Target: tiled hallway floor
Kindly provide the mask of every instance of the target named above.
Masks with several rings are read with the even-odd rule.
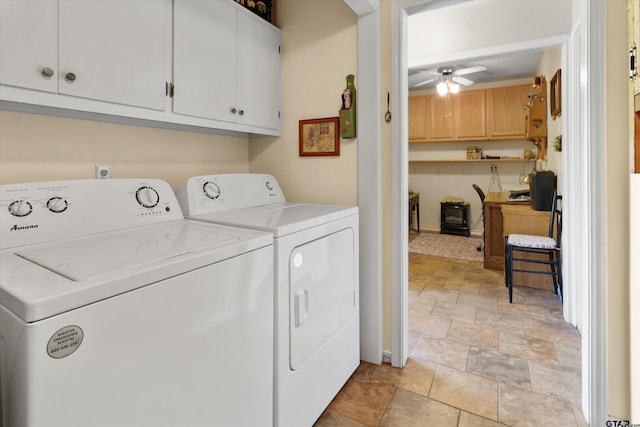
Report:
[[[514,304],[509,304],[502,273],[483,269],[482,263],[409,253],[409,300],[410,357],[404,369],[393,368],[388,363],[378,366],[363,362],[317,422],[316,427],[335,426],[465,426],[587,426],[580,408],[581,394],[581,339],[577,330],[563,321],[559,299],[552,293],[518,286],[514,290]]]

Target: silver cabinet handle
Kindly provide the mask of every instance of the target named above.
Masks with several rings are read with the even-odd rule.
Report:
[[[244,116],[244,110],[239,110],[238,114],[242,116],[243,114]]]
[[[50,67],[46,67],[42,69],[42,75],[46,77],[51,77],[55,74],[54,73],[53,69],[49,68]]]
[[[234,114],[235,114],[237,110],[235,109],[237,108],[232,107],[230,110],[231,113]]]
[[[76,75],[74,73],[70,72],[68,73],[67,73],[65,77],[68,81],[72,82],[76,80]]]

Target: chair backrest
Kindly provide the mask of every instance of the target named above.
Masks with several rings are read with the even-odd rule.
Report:
[[[555,191],[553,195],[552,205],[552,209],[550,213],[549,236],[556,240],[556,247],[561,248],[562,227],[562,195],[557,194]]]
[[[484,202],[485,196],[484,192],[483,191],[478,185],[474,184],[472,185],[475,190],[478,194],[481,200],[481,202]]]

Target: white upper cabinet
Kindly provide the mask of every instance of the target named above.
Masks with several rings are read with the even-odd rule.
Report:
[[[45,0],[0,0],[0,84],[51,92],[57,92],[58,78],[58,5],[57,1]]]
[[[268,129],[280,129],[280,117],[282,85],[282,73],[280,51],[281,34],[278,29],[249,12],[241,9],[232,2],[187,0],[174,0],[174,79],[175,91],[172,110],[176,113]]]
[[[270,25],[252,13],[238,14],[237,60],[238,64],[238,106],[239,122],[265,128],[277,129],[281,127],[282,79],[282,64],[280,51],[281,41],[281,34],[280,30]]]
[[[170,39],[166,36],[170,30],[171,0],[58,0],[29,1],[21,0],[0,0],[0,84],[133,106],[164,110],[166,105],[165,86],[170,55]]]
[[[182,114],[231,122],[236,122],[237,114],[232,113],[232,109],[236,107],[237,94],[236,85],[236,9],[221,1],[175,0],[174,7],[174,79],[175,93],[173,101],[173,111]]]
[[[160,110],[165,109],[165,85],[167,73],[167,61],[170,51],[166,36],[170,30],[171,0],[83,0],[59,0],[59,93],[69,95]]]
[[[230,0],[0,0],[0,100],[7,102],[2,107],[76,117],[86,117],[131,123],[130,119],[167,124],[263,135],[281,135],[282,63],[280,52],[281,33],[279,29]]]

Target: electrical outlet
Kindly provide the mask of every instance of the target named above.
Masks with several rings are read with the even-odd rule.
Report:
[[[95,168],[95,178],[98,179],[107,179],[111,178],[111,166],[106,166],[96,165]]]

